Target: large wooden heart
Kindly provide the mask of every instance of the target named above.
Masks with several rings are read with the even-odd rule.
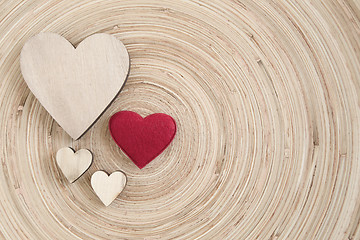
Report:
[[[64,38],[54,33],[40,33],[26,42],[21,52],[20,64],[22,73],[25,80],[30,89],[44,107],[61,127],[74,139],[78,139],[97,119],[120,91],[126,79],[129,69],[129,55],[124,45],[116,37],[106,34],[95,34],[87,38],[79,44],[76,48]]]

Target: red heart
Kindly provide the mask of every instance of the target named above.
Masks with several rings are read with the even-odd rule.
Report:
[[[115,114],[110,118],[109,125],[109,129],[112,137],[117,144],[125,153],[140,169],[144,167],[165,150],[168,145],[170,144],[174,137],[176,132],[176,124],[174,120],[171,116],[161,113],[153,114],[143,118],[137,113],[130,111],[122,111]]]

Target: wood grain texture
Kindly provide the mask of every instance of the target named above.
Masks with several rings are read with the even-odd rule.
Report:
[[[25,81],[32,92],[44,107],[56,121],[73,139],[77,139],[91,126],[119,92],[126,80],[129,69],[129,55],[124,45],[115,37],[111,35],[102,33],[91,35],[84,40],[74,48],[72,44],[60,35],[46,32],[47,33],[40,33],[31,38],[25,43],[20,55],[20,61],[21,71]]]
[[[102,171],[97,171],[92,175],[91,180],[91,185],[94,191],[105,206],[109,206],[114,200],[123,190],[126,184],[126,175],[122,172],[118,171],[114,172],[109,175],[106,172]]]
[[[360,240],[360,123],[360,34],[360,12],[357,1],[317,1],[225,0],[203,1],[177,0],[69,1],[12,1],[1,1],[0,22],[0,160],[0,238],[11,239],[247,239],[307,239]],[[128,50],[131,61],[130,75],[123,90],[91,129],[79,141],[73,141],[55,122],[30,92],[21,75],[19,61],[21,48],[27,39],[44,30],[58,33],[76,45],[88,36],[98,32],[112,34],[122,41]],[[178,131],[171,145],[162,154],[143,169],[138,169],[122,152],[111,138],[108,128],[109,117],[120,110],[136,111],[143,116],[162,111],[175,119]],[[55,160],[56,151],[65,146],[71,146],[75,149],[88,148],[94,153],[94,162],[88,171],[74,184],[67,183],[59,172]],[[128,182],[123,192],[107,208],[100,202],[90,186],[91,174],[99,170],[113,172],[120,169],[126,173]]]
[[[93,157],[91,152],[89,150],[85,149],[81,149],[75,152],[70,148],[66,147],[58,150],[56,154],[56,160],[57,164],[64,175],[69,181],[71,183],[75,182],[75,181],[85,173],[91,165],[93,161]]]

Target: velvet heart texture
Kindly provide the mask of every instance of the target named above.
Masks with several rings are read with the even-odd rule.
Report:
[[[140,169],[144,167],[165,150],[174,138],[176,131],[176,124],[174,120],[171,116],[161,113],[153,114],[143,118],[137,113],[130,111],[122,111],[115,114],[110,118],[109,125],[109,129],[112,137],[116,143],[125,153]]]

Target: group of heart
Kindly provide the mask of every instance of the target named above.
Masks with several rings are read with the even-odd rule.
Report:
[[[60,35],[53,33],[40,33],[29,39],[23,46],[20,57],[20,65],[22,74],[29,88],[43,106],[60,126],[75,140],[81,137],[102,114],[121,90],[127,78],[130,66],[129,55],[123,43],[114,36],[102,33],[89,36],[75,48],[72,44]],[[143,118],[137,113],[130,111],[121,111],[114,114],[109,121],[109,130],[114,141],[127,156],[141,169],[163,152],[174,138],[176,131],[176,123],[172,117],[163,113],[156,113]],[[75,152],[72,148],[65,147],[57,151],[56,161],[64,176],[72,183],[82,176],[89,168],[93,161],[93,154],[87,149],[81,149]],[[96,171],[91,178],[91,186],[102,202],[107,206],[121,193],[126,184],[126,174],[119,170],[109,175],[104,171]]]

